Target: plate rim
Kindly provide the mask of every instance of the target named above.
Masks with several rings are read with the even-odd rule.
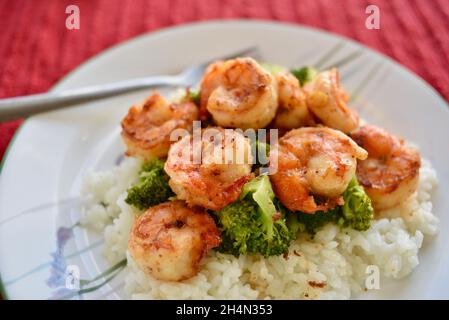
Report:
[[[57,92],[65,83],[78,73],[92,64],[96,62],[99,58],[103,58],[122,48],[130,45],[149,37],[163,37],[165,34],[178,32],[181,30],[203,28],[212,25],[233,25],[237,24],[246,25],[264,25],[273,27],[294,28],[305,29],[309,31],[318,33],[333,37],[352,44],[365,50],[373,52],[394,65],[400,72],[404,73],[416,81],[420,82],[427,91],[434,96],[445,105],[445,112],[449,117],[449,101],[429,83],[419,75],[391,57],[378,50],[356,40],[343,35],[315,27],[298,23],[274,20],[262,19],[246,19],[239,18],[235,19],[213,19],[205,21],[197,21],[184,23],[168,26],[151,31],[146,31],[140,34],[110,46],[88,58],[59,79],[47,92]],[[10,157],[8,157],[25,125],[26,125],[40,114],[24,118],[22,122],[14,133],[8,145],[0,162],[0,177],[2,176],[5,165]],[[0,273],[0,293],[4,300],[9,300],[8,295]]]

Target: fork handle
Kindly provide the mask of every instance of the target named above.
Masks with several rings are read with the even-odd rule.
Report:
[[[174,86],[182,84],[177,76],[154,76],[127,80],[105,84],[97,85],[74,89],[67,90],[60,92],[52,92],[5,99],[0,99],[0,121],[4,121],[32,115],[42,112],[66,107],[91,100],[120,94],[140,89],[156,87]]]

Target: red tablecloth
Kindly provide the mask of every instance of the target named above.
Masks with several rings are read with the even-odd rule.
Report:
[[[63,76],[93,55],[117,43],[142,33],[173,25],[199,20],[241,18],[268,19],[300,23],[324,29],[350,37],[392,57],[425,79],[448,100],[449,94],[447,64],[449,57],[449,0],[259,0],[150,0],[80,0],[58,1],[0,0],[0,98],[41,92],[47,90]],[[21,120],[0,124],[0,160],[14,132],[20,124]],[[68,31],[65,26],[66,8],[71,3],[80,7],[81,29]],[[380,10],[380,30],[369,30],[365,28],[365,8],[370,4],[376,4]]]

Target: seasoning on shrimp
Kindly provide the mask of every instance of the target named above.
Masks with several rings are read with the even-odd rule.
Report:
[[[217,247],[220,243],[220,234],[213,219],[205,210],[198,208],[189,208],[181,201],[169,201],[149,209],[135,220],[129,237],[128,248],[137,266],[144,272],[159,280],[172,281],[180,281],[188,279],[194,276],[199,272],[202,259],[210,249]]]
[[[367,158],[367,152],[359,146],[347,136],[341,132],[333,129],[322,127],[307,127],[290,131],[280,139],[277,145],[270,149],[270,165],[277,162],[277,168],[272,168],[275,173],[270,176],[276,196],[289,210],[307,213],[313,213],[317,211],[327,211],[344,202],[341,196],[354,176],[356,171],[357,159],[363,159]]]
[[[370,125],[365,125],[351,135],[354,140],[360,146],[367,150],[369,155],[367,159],[359,162],[357,168],[357,176],[359,181],[371,199],[375,210],[384,210],[395,206],[405,201],[416,191],[419,180],[419,171],[421,164],[421,160],[418,151],[406,145],[404,141],[394,136],[383,129]]]
[[[327,71],[319,73],[315,79],[305,85],[304,89],[307,94],[307,105],[310,110],[324,125],[341,131],[345,133],[349,133],[357,128],[359,124],[359,118],[355,111],[352,110],[347,107],[348,97],[341,84],[338,69],[332,69]]]
[[[198,110],[195,104],[190,101],[182,101],[178,103],[169,103],[161,96],[157,94],[153,94],[141,104],[130,108],[127,115],[121,122],[122,130],[122,137],[127,147],[126,155],[133,156],[148,161],[160,158],[166,157],[171,144],[170,135],[173,130],[180,128],[191,130],[193,121],[198,119]]]
[[[277,99],[276,82],[273,76],[265,70],[254,60],[250,58],[237,58],[239,59],[230,60],[223,62],[217,62],[209,66],[205,73],[201,83],[200,100],[200,107],[203,117],[208,111],[217,125],[225,127],[246,129],[251,128],[257,129],[262,128],[269,124],[274,118],[277,108]]]
[[[199,143],[202,147],[196,150],[192,136],[188,135],[171,146],[165,166],[165,171],[170,176],[169,184],[179,199],[185,200],[190,205],[196,205],[213,210],[220,210],[228,204],[238,199],[244,185],[251,176],[251,168],[252,158],[249,140],[237,131],[225,132],[224,128],[211,127],[201,131],[201,139]],[[201,151],[199,158],[197,152]]]
[[[306,94],[302,89],[298,80],[294,75],[287,71],[276,73],[278,96],[278,103],[279,105],[277,113],[273,122],[273,126],[276,128],[289,130],[315,124],[314,123],[314,119],[307,106],[306,101]]]

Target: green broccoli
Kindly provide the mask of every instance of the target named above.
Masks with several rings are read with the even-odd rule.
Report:
[[[306,232],[313,235],[321,228],[328,223],[334,223],[344,228],[350,228],[361,231],[369,229],[374,212],[372,207],[370,198],[366,194],[362,186],[359,185],[356,178],[353,178],[344,193],[343,192],[344,205],[336,207],[336,208],[327,212],[319,211],[313,214],[306,214],[301,212],[297,212],[295,214],[284,207],[278,202],[275,203],[280,209],[280,211],[289,216],[289,222],[292,227],[297,224],[297,229],[302,232]]]
[[[317,73],[317,71],[315,68],[306,66],[301,68],[296,69],[292,69],[291,72],[299,81],[301,85],[302,86],[314,79]]]
[[[374,215],[374,211],[370,199],[365,192],[362,186],[360,186],[356,178],[354,177],[343,194],[344,201],[345,201],[344,205],[338,208],[340,217],[337,222],[340,226],[349,227],[356,230],[363,231],[369,229],[371,221]]]
[[[142,167],[139,176],[139,182],[127,190],[128,194],[125,200],[126,203],[135,207],[140,210],[144,210],[148,208],[166,201],[172,196],[174,195],[168,184],[168,179],[164,171],[164,162],[160,160],[156,160],[149,163],[145,163]]]
[[[298,212],[297,217],[299,225],[299,231],[308,233],[313,235],[321,228],[328,223],[336,223],[337,219],[338,211],[334,209],[327,212],[319,211],[312,214],[307,214]]]
[[[244,185],[240,199],[215,213],[217,217],[217,223],[222,232],[222,242],[218,250],[224,253],[230,253],[236,256],[248,253],[260,254],[264,256],[279,255],[287,251],[291,241],[294,239],[294,235],[286,225],[286,216],[277,211],[273,202],[274,196],[270,181],[267,175],[262,175],[254,179]]]

